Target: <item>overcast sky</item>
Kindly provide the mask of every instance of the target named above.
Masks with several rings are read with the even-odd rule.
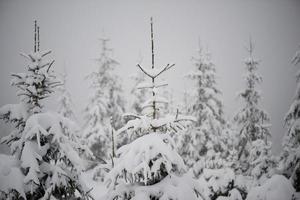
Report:
[[[137,71],[136,64],[141,57],[143,66],[150,66],[150,16],[154,17],[154,30],[156,58],[157,65],[164,65],[168,63],[177,64],[165,77],[169,82],[169,89],[175,92],[175,97],[179,98],[183,91],[191,86],[182,76],[192,68],[191,57],[196,55],[199,37],[203,46],[209,49],[217,68],[218,84],[223,93],[223,100],[227,117],[230,118],[241,107],[235,93],[244,88],[243,75],[245,67],[242,61],[247,55],[245,48],[250,34],[255,44],[254,56],[261,60],[259,72],[263,77],[264,81],[261,86],[263,98],[262,105],[270,114],[272,122],[272,136],[274,153],[278,153],[281,149],[280,143],[284,132],[283,119],[292,101],[295,88],[295,77],[296,67],[291,65],[290,61],[300,42],[300,0],[232,0],[220,1],[212,0],[206,1],[202,0],[174,1],[167,0],[135,1],[89,1],[29,0],[25,1],[17,0],[0,0],[0,106],[9,103],[17,103],[14,89],[10,87],[10,72],[24,72],[25,61],[18,53],[33,51],[33,22],[36,18],[41,28],[41,49],[53,49],[52,55],[55,60],[55,69],[61,72],[65,64],[69,75],[68,86],[73,98],[77,113],[81,119],[81,112],[87,102],[88,90],[88,83],[83,78],[96,67],[94,60],[99,54],[100,44],[97,39],[104,34],[111,39],[110,45],[114,50],[114,56],[120,63],[117,73],[121,75],[126,90],[130,90],[131,84],[129,76]],[[1,135],[7,134],[7,128],[2,122],[1,127]]]

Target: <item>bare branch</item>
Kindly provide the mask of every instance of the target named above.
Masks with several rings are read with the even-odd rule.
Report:
[[[47,70],[47,72],[48,74],[49,70],[54,62],[56,60],[53,60],[50,64]]]
[[[43,57],[51,53],[53,51],[50,50],[45,53],[40,56]]]
[[[165,71],[173,67],[175,64],[169,65],[171,64],[167,64],[167,66],[163,68],[160,72],[153,77],[154,78],[156,78],[157,77]]]
[[[150,74],[148,74],[138,63],[137,65],[141,70],[141,71],[147,75],[148,77],[153,78]]]

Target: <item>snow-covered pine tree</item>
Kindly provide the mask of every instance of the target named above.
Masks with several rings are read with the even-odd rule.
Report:
[[[176,151],[174,143],[169,135],[169,130],[183,127],[182,121],[190,119],[178,116],[168,117],[162,117],[159,109],[159,105],[166,102],[162,98],[158,96],[158,88],[166,84],[157,83],[157,77],[173,66],[169,64],[161,68],[154,68],[154,55],[153,32],[152,17],[151,20],[152,63],[152,68],[144,68],[138,64],[138,66],[145,75],[151,79],[151,82],[143,84],[143,88],[150,89],[152,95],[150,99],[145,102],[143,107],[146,111],[144,116],[137,115],[131,116],[137,118],[130,121],[122,128],[117,131],[117,134],[124,134],[124,131],[132,130],[128,134],[135,134],[137,139],[135,139],[130,143],[119,148],[116,153],[115,164],[107,176],[107,180],[109,188],[108,194],[105,197],[105,199],[120,199],[124,200],[143,199],[148,200],[171,199],[201,199],[198,186],[194,180],[184,174],[186,167],[182,159]]]
[[[9,136],[2,138],[2,142],[10,145],[13,157],[17,162],[13,164],[13,170],[6,170],[11,168],[8,165],[4,167],[5,171],[4,176],[13,177],[15,181],[22,180],[22,182],[17,184],[12,181],[6,187],[2,187],[0,192],[1,198],[12,199],[71,199],[77,197],[84,199],[88,198],[86,193],[87,189],[79,179],[79,175],[85,164],[79,156],[79,152],[83,154],[88,153],[87,149],[81,143],[80,138],[76,137],[76,132],[79,130],[74,122],[56,113],[49,112],[45,112],[43,100],[47,98],[50,94],[54,92],[56,87],[60,84],[56,79],[55,73],[51,69],[53,62],[45,60],[45,56],[51,53],[51,51],[40,51],[39,28],[35,20],[34,48],[34,52],[22,55],[30,61],[24,73],[13,74],[12,85],[17,88],[17,95],[21,97],[21,103],[14,105],[10,104],[2,107],[0,111],[1,118],[9,122],[15,123],[15,128]]]
[[[61,81],[60,79],[61,84],[57,89],[59,94],[58,99],[58,113],[67,118],[74,120],[76,119],[75,115],[73,111],[73,104],[71,96],[66,86],[67,80],[67,76],[66,69],[61,75]]]
[[[197,119],[195,124],[188,129],[182,138],[181,146],[180,150],[181,154],[190,166],[199,161],[204,168],[218,168],[223,166],[222,155],[227,151],[224,142],[225,137],[223,137],[222,131],[225,126],[225,121],[223,115],[223,106],[220,98],[221,92],[218,90],[216,82],[216,71],[215,66],[212,61],[210,53],[204,51],[199,44],[198,55],[193,60],[195,68],[190,72],[188,73],[187,77],[194,82],[195,86],[194,92],[191,91],[192,97],[189,102],[188,113]]]
[[[132,94],[133,98],[131,109],[135,110],[134,111],[134,113],[139,114],[139,115],[142,114],[142,109],[143,111],[142,105],[145,101],[147,98],[147,93],[146,89],[140,88],[142,89],[137,89],[137,88],[141,83],[145,82],[145,74],[138,72],[132,76],[132,78],[134,82],[134,87],[131,91],[131,96]]]
[[[296,78],[297,86],[293,102],[285,118],[285,124],[287,128],[287,131],[283,138],[283,152],[281,156],[281,161],[280,161],[283,172],[286,176],[292,180],[292,183],[298,193],[300,190],[300,133],[300,69],[297,73]],[[296,65],[300,63],[300,50],[298,50],[292,60],[292,64]]]
[[[262,173],[269,173],[272,168],[275,167],[275,159],[271,155],[270,149],[271,143],[269,140],[270,134],[269,126],[270,120],[268,115],[260,106],[260,101],[261,97],[260,93],[257,89],[258,84],[262,83],[262,78],[257,72],[259,63],[260,62],[253,57],[253,51],[254,47],[251,38],[247,50],[250,56],[245,60],[246,70],[245,80],[246,82],[246,88],[239,93],[239,97],[243,99],[244,106],[237,113],[234,117],[234,121],[238,127],[239,134],[238,157],[239,162],[239,166],[237,166],[237,170],[247,175],[253,175],[258,178],[260,177]],[[260,166],[261,173],[257,171],[258,166]],[[256,176],[260,173],[259,177]]]
[[[111,49],[107,47],[107,43],[110,39],[101,38],[100,40],[102,44],[102,49],[100,57],[97,60],[99,66],[98,69],[87,76],[87,79],[91,81],[91,86],[93,93],[85,110],[86,117],[86,122],[84,128],[84,136],[88,141],[90,147],[94,154],[98,160],[106,160],[110,158],[110,155],[108,153],[111,146],[111,139],[110,123],[113,129],[117,129],[121,127],[122,123],[122,115],[124,111],[125,103],[122,96],[122,88],[120,82],[120,77],[116,75],[114,70],[118,63],[117,61],[110,57]]]
[[[40,51],[39,33],[39,29],[35,20],[34,43],[34,51],[28,54],[21,53],[21,56],[25,57],[29,63],[26,68],[28,73],[14,73],[10,76],[12,76],[11,85],[16,87],[17,91],[17,96],[20,97],[21,102],[18,104],[8,104],[2,107],[0,113],[0,118],[7,122],[15,124],[16,130],[12,131],[11,134],[6,137],[2,138],[2,143],[5,143],[9,145],[13,142],[18,140],[21,137],[20,132],[23,131],[26,121],[28,117],[34,114],[42,111],[43,106],[41,102],[51,94],[54,92],[54,88],[58,86],[61,82],[57,81],[51,69],[51,68],[55,60],[46,60],[45,57],[52,52],[50,51]],[[12,148],[13,152],[18,149]]]

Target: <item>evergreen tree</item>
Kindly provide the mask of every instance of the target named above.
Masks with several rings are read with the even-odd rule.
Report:
[[[157,82],[159,75],[170,69],[173,65],[168,65],[161,68],[154,68],[154,53],[152,19],[151,20],[152,56],[152,68],[149,69],[138,66],[145,75],[151,79],[151,82],[144,84],[144,88],[151,90],[152,96],[144,104],[145,115],[131,115],[136,118],[131,120],[122,128],[118,130],[116,134],[125,134],[126,132],[135,136],[132,142],[119,148],[116,153],[115,164],[107,176],[109,191],[105,199],[159,199],[196,199],[200,194],[196,182],[187,176],[182,176],[186,170],[186,168],[181,157],[177,153],[175,149],[175,145],[172,139],[169,135],[172,129],[174,131],[178,128],[182,128],[184,121],[190,119],[177,116],[173,117],[167,116],[163,116],[159,109],[160,105],[165,103],[162,98],[158,96],[158,88],[163,85]]]
[[[142,107],[143,101],[144,103],[147,98],[147,92],[145,88],[138,88],[142,86],[140,84],[144,83],[145,81],[145,74],[144,74],[140,72],[133,75],[132,78],[134,82],[134,87],[131,91],[131,95],[133,96],[133,101],[132,106],[131,106],[134,111],[134,113],[141,114],[143,109]]]
[[[2,142],[11,145],[12,142],[19,140],[21,136],[20,134],[23,130],[27,119],[32,115],[36,113],[40,113],[43,108],[42,100],[46,98],[54,92],[54,88],[58,86],[60,82],[56,80],[56,78],[51,69],[51,68],[55,60],[46,60],[45,57],[52,52],[50,51],[40,51],[39,32],[39,28],[35,22],[34,45],[34,52],[27,54],[21,53],[21,57],[22,56],[26,58],[28,62],[27,68],[27,73],[13,73],[12,78],[11,85],[16,87],[17,91],[17,96],[19,96],[21,101],[19,104],[10,104],[6,105],[1,108],[0,118],[9,123],[14,123],[16,130],[12,131],[11,134],[6,137],[2,138]],[[13,152],[18,149],[13,148]]]
[[[297,88],[295,93],[294,100],[285,118],[285,124],[287,128],[287,131],[283,138],[283,152],[281,156],[281,165],[283,169],[283,173],[292,180],[293,185],[298,193],[300,190],[300,153],[299,155],[300,149],[300,128],[299,124],[300,120],[300,69],[296,76]],[[296,53],[291,62],[296,65],[300,63],[300,50],[296,52]]]
[[[114,70],[118,63],[117,61],[110,57],[111,49],[107,48],[107,42],[110,40],[101,38],[100,40],[102,43],[102,51],[100,56],[97,60],[99,67],[97,71],[93,72],[87,77],[91,82],[91,87],[93,90],[93,94],[85,110],[86,116],[86,123],[84,127],[84,136],[88,141],[90,147],[94,154],[98,160],[105,160],[109,158],[108,149],[112,148],[111,147],[111,139],[110,123],[113,129],[117,129],[121,127],[122,123],[121,119],[124,109],[125,104],[122,95],[122,88],[120,84],[120,78],[115,74]]]
[[[189,100],[188,113],[196,118],[196,123],[189,128],[182,139],[180,148],[181,154],[185,159],[189,165],[193,165],[197,161],[201,162],[204,167],[213,168],[218,168],[223,166],[221,158],[223,153],[221,152],[226,152],[226,148],[224,142],[225,137],[223,136],[222,131],[225,126],[225,121],[223,115],[223,106],[220,98],[221,92],[217,89],[216,78],[216,69],[211,59],[211,55],[200,47],[199,46],[198,56],[193,59],[195,68],[188,74],[188,78],[194,82],[195,86],[194,94],[192,91]]]
[[[2,142],[10,145],[14,158],[19,162],[13,167],[18,168],[20,173],[16,173],[16,170],[8,171],[8,176],[13,177],[17,180],[23,178],[22,182],[18,185],[12,184],[8,186],[5,190],[0,192],[1,198],[18,199],[22,197],[25,199],[73,199],[77,196],[83,199],[89,198],[86,194],[87,189],[79,180],[79,175],[84,166],[85,162],[79,157],[79,153],[88,156],[88,149],[82,144],[80,139],[77,135],[78,129],[75,123],[68,119],[56,113],[45,112],[44,107],[43,100],[53,93],[59,84],[54,73],[51,68],[54,61],[49,61],[45,60],[45,56],[51,53],[51,51],[40,51],[39,32],[39,28],[35,22],[35,39],[34,52],[22,55],[29,60],[29,64],[25,73],[13,74],[12,85],[17,87],[17,95],[21,97],[21,103],[14,105],[9,104],[4,106],[0,109],[0,117],[8,122],[15,123],[15,128],[9,136],[2,138]]]
[[[66,87],[67,79],[67,75],[65,71],[61,76],[61,84],[58,88],[59,95],[58,100],[59,105],[58,106],[58,113],[67,118],[73,119],[74,120],[76,119],[75,115],[73,111],[73,104],[71,96],[69,92]]]
[[[270,152],[264,152],[266,151],[270,151],[270,148],[265,148],[271,145],[269,140],[270,134],[269,125],[270,119],[268,115],[264,110],[260,108],[260,102],[261,96],[256,86],[262,82],[262,77],[257,73],[259,62],[253,56],[253,44],[250,39],[249,47],[247,50],[250,56],[244,61],[246,66],[246,74],[245,79],[246,83],[246,87],[243,91],[239,92],[239,97],[243,98],[244,105],[242,109],[234,116],[234,120],[238,127],[240,141],[238,147],[238,157],[239,163],[238,170],[247,174],[250,175],[251,171],[258,164],[258,160],[262,160],[259,162],[267,162],[260,159],[271,159],[267,161],[273,163],[272,158],[267,156],[271,154]],[[251,153],[251,151],[255,151],[255,153]],[[251,157],[251,162],[248,161]],[[269,166],[270,168],[273,166]]]

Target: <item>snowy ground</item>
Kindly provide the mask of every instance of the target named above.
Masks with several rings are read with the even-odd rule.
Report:
[[[85,172],[81,174],[81,178],[88,188],[92,188],[91,192],[90,193],[91,195],[95,200],[100,199],[106,194],[107,190],[107,189],[103,182],[98,182],[93,180],[93,170],[92,170]]]

